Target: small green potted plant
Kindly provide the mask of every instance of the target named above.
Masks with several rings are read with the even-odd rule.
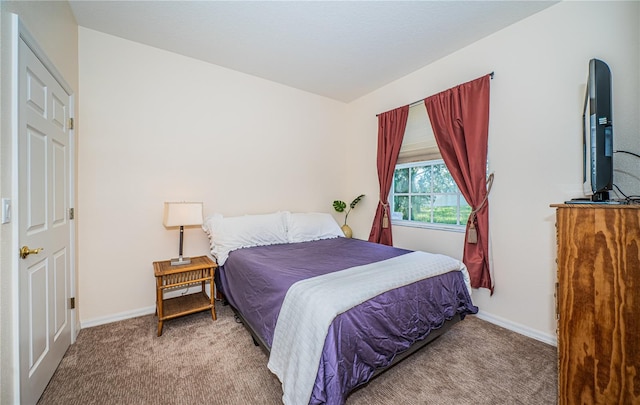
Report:
[[[346,212],[345,215],[344,223],[341,228],[346,238],[352,238],[352,232],[351,228],[347,224],[347,219],[350,212],[360,201],[365,195],[363,194],[357,197],[350,203],[349,208]],[[333,201],[333,206],[336,211],[340,213],[344,212],[347,207],[346,202],[339,200]]]

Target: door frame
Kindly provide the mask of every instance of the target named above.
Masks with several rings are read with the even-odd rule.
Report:
[[[33,52],[55,79],[69,95],[69,117],[75,119],[75,92],[60,73],[33,36],[22,22],[17,14],[11,13],[11,47],[10,51],[11,79],[10,92],[11,90],[10,113],[6,118],[10,121],[11,153],[10,195],[12,211],[9,250],[4,249],[2,253],[10,256],[6,259],[2,259],[3,263],[10,263],[11,275],[9,282],[12,293],[9,299],[9,308],[2,308],[3,312],[7,313],[10,320],[11,350],[14,354],[10,361],[13,366],[10,377],[13,390],[13,398],[15,402],[19,402],[21,389],[20,354],[20,320],[19,249],[19,202],[18,183],[19,179],[18,166],[18,141],[20,122],[18,103],[19,73],[19,41],[23,41]],[[75,207],[76,168],[75,161],[75,144],[77,123],[74,123],[74,129],[69,129],[69,194],[70,208]],[[77,297],[76,278],[76,224],[74,220],[70,227],[70,262],[69,293],[70,297]],[[70,310],[71,328],[71,343],[75,343],[80,327],[76,308]],[[7,302],[3,297],[3,303]]]

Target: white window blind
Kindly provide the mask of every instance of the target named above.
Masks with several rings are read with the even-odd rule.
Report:
[[[397,164],[442,159],[438,148],[424,103],[420,102],[412,105],[409,109],[407,124]]]

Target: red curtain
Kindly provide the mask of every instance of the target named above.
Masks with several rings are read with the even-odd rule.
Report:
[[[388,198],[399,153],[401,147],[408,116],[409,106],[408,105],[378,115],[378,131],[377,168],[380,188],[378,205],[369,237],[369,241],[383,244],[393,246]]]
[[[490,74],[478,79],[468,82],[425,99],[425,104],[440,152],[446,165],[464,197],[472,208],[472,213],[468,221],[464,247],[463,260],[469,271],[472,287],[490,289],[493,294],[493,285],[490,274],[488,241],[489,227],[486,174],[489,112]]]

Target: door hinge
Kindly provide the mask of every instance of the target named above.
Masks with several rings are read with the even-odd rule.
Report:
[[[555,294],[554,292],[555,300],[555,310],[556,320],[559,320],[560,318],[559,305],[559,298],[558,294],[559,290],[559,282],[556,282],[555,285]]]
[[[76,217],[75,216],[74,208],[70,208],[69,211],[69,219],[72,220]]]
[[[75,309],[76,306],[75,301],[75,297],[71,297],[70,300],[70,309]]]
[[[70,130],[73,130],[74,128],[74,118],[69,118],[69,125],[68,125]]]

